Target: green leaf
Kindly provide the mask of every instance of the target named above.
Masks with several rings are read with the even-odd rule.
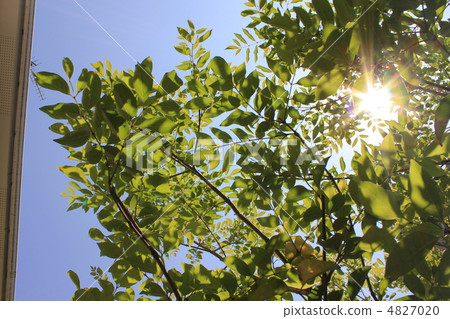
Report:
[[[220,76],[224,78],[230,78],[232,74],[230,68],[228,64],[222,57],[217,56],[213,58],[212,58],[208,66],[212,69],[215,74]]]
[[[258,285],[254,292],[249,296],[249,301],[262,301],[267,300],[275,296],[279,296],[283,294],[283,293],[287,291],[287,287],[285,283],[281,279],[272,277],[271,278],[265,279],[258,281]]]
[[[428,252],[435,244],[437,240],[436,236],[427,232],[420,231],[416,231],[411,233],[401,240],[389,255],[386,261],[386,271],[385,276],[392,281],[414,269],[419,263],[423,262],[425,257]]]
[[[410,165],[409,179],[410,187],[410,198],[414,205],[419,209],[419,213],[425,217],[431,215],[437,217],[441,217],[443,204],[442,200],[440,196],[440,192],[435,182],[423,168],[420,164],[413,160],[411,160]]]
[[[211,130],[211,132],[223,142],[225,143],[229,143],[232,141],[232,137],[227,133],[219,129],[212,127]]]
[[[57,168],[65,174],[65,175],[74,180],[82,182],[86,184],[88,183],[88,181],[85,175],[85,174],[81,168],[74,166],[75,167],[69,166],[60,166]]]
[[[234,74],[234,82],[235,84],[239,84],[245,77],[246,73],[246,65],[247,64],[243,63],[237,67]]]
[[[314,102],[314,95],[309,95],[301,92],[299,93],[294,94],[293,98],[295,102],[302,104],[309,104],[313,102]]]
[[[238,258],[233,256],[228,256],[224,258],[223,262],[231,269],[244,276],[251,276],[252,274],[249,267],[248,266],[245,262]]]
[[[436,141],[433,141],[430,145],[426,147],[423,155],[426,157],[439,159],[441,155],[448,153],[450,153],[450,134],[446,134],[443,139],[442,144]]]
[[[54,141],[62,145],[66,146],[75,147],[79,147],[85,145],[88,140],[89,140],[91,133],[89,129],[90,128],[84,127],[73,131],[72,131],[66,134],[62,137],[57,139],[54,139]]]
[[[299,28],[297,23],[292,19],[286,15],[282,15],[278,13],[274,13],[270,18],[266,15],[262,15],[260,20],[275,27],[283,29],[287,31],[295,32],[299,32]]]
[[[232,294],[235,292],[238,286],[237,280],[234,274],[229,272],[222,272],[220,279],[220,282],[229,293]]]
[[[446,97],[441,100],[439,105],[435,112],[435,122],[434,124],[436,137],[440,144],[442,145],[442,140],[450,118],[450,95],[447,95]]]
[[[253,260],[256,266],[257,266],[261,269],[271,269],[272,260],[271,256],[266,249],[265,249],[261,247],[251,247],[252,257],[253,255]]]
[[[333,24],[334,22],[334,14],[331,6],[328,0],[312,0],[312,4],[315,10],[324,24],[328,23]]]
[[[195,30],[195,27],[192,21],[188,19],[187,21],[189,26],[191,30]]]
[[[242,83],[240,89],[240,91],[244,97],[248,100],[255,92],[258,88],[259,84],[258,72],[255,70],[246,77]]]
[[[77,84],[77,92],[80,92],[86,88],[87,88],[88,84],[87,83],[89,71],[85,68],[83,68],[81,73],[78,79]]]
[[[57,122],[57,123],[52,124],[49,128],[52,132],[62,135],[69,133],[69,128],[68,130],[67,126],[62,123]]]
[[[308,28],[312,27],[313,23],[312,24],[311,14],[308,13],[305,9],[300,6],[296,6],[293,8],[298,18],[306,28]]]
[[[158,89],[158,93],[161,95],[166,95],[172,93],[176,91],[180,88],[183,83],[183,82],[178,76],[175,71],[170,71],[172,72],[165,73],[159,85]]]
[[[203,35],[199,37],[199,41],[200,43],[205,41],[211,36],[212,32],[212,30],[208,30],[208,31],[203,34]]]
[[[169,116],[175,116],[179,114],[180,110],[181,109],[179,104],[175,101],[170,99],[166,101],[163,101],[155,106],[157,109],[163,113],[167,114]]]
[[[297,202],[306,198],[310,196],[311,195],[311,191],[304,187],[305,186],[298,185],[296,186],[295,186],[291,189],[288,192],[286,196],[286,201],[289,202]]]
[[[234,124],[239,124],[243,126],[247,126],[253,123],[257,118],[258,117],[254,114],[249,112],[244,112],[238,109],[234,111],[221,123],[221,126],[228,126]]]
[[[95,228],[90,228],[89,231],[89,237],[94,240],[99,241],[103,240],[105,236],[104,235],[99,229]]]
[[[447,248],[443,255],[442,255],[440,263],[437,269],[437,276],[436,274],[437,282],[442,286],[450,286],[450,249]]]
[[[345,27],[348,22],[354,22],[356,18],[356,14],[354,8],[348,0],[333,0],[333,3],[336,10],[336,17],[342,27]]]
[[[101,95],[101,81],[99,77],[96,73],[91,71],[87,73],[86,80],[87,85],[83,92],[82,99],[82,104],[85,109],[89,109],[95,105],[99,100]]]
[[[39,72],[35,74],[35,80],[37,84],[44,88],[61,92],[65,94],[70,95],[70,90],[68,85],[66,81],[59,75],[54,73],[46,72]]]
[[[80,288],[80,281],[78,276],[74,271],[70,270],[67,273],[70,278],[75,285],[76,289],[79,290]]]
[[[364,283],[371,268],[370,266],[365,266],[354,271],[349,275],[348,282],[347,292],[349,296],[350,300],[354,300],[364,284]]]
[[[280,61],[273,60],[268,57],[266,59],[269,67],[277,77],[283,81],[287,82],[291,80],[291,75],[287,67],[281,64]]]
[[[377,226],[373,225],[366,231],[364,235],[361,239],[358,247],[363,250],[369,252],[374,252],[378,251],[383,250],[390,252],[395,243],[394,237],[392,235],[386,228],[378,228]]]
[[[302,260],[298,266],[298,271],[299,277],[302,283],[302,284],[306,284],[316,277],[324,273],[334,269],[338,268],[337,264],[331,261],[327,261],[319,260],[312,258]]]
[[[72,61],[67,57],[65,57],[62,62],[63,68],[65,72],[69,79],[71,78],[73,74],[74,68]],[[79,289],[78,287],[77,289]]]
[[[421,278],[420,279],[415,275],[411,273],[409,273],[404,276],[404,280],[403,280],[406,286],[416,297],[423,298],[426,294],[426,288],[424,284],[425,281]]]
[[[150,296],[167,297],[167,293],[165,292],[161,286],[156,283],[151,279],[147,279],[139,288],[142,289],[141,293]]]
[[[189,81],[188,80],[187,85],[188,89],[193,91],[199,94],[204,95],[208,94],[208,92],[202,83],[202,82],[197,79],[193,79]]]
[[[133,80],[133,86],[136,92],[136,94],[140,102],[143,103],[145,102],[152,91],[153,87],[153,81],[152,70],[153,66],[151,58],[148,57],[140,63],[135,66],[135,70]]]
[[[272,215],[272,216],[261,217],[257,218],[257,220],[260,225],[264,227],[271,228],[275,228],[279,226],[279,220],[277,216]]]
[[[51,117],[55,119],[71,119],[76,118],[78,117],[80,113],[77,104],[71,103],[57,103],[59,104],[44,106],[39,109]]]
[[[396,149],[393,134],[388,134],[383,140],[382,144],[381,145],[381,152],[383,164],[384,164],[387,170],[391,171],[395,162]]]
[[[111,258],[119,258],[122,254],[122,249],[113,243],[108,240],[97,243],[97,244],[100,250],[101,251],[100,256],[105,256]]]
[[[335,94],[342,84],[345,77],[345,73],[342,69],[336,68],[325,74],[320,78],[316,91],[316,100],[321,100]]]
[[[103,155],[103,153],[100,146],[94,145],[90,143],[86,145],[86,158],[88,163],[93,164],[97,164],[101,159]]]
[[[371,182],[364,181],[357,183],[356,191],[358,191],[358,197],[361,203],[365,208],[367,213],[381,220],[393,220],[397,219],[401,216],[400,205],[401,201],[399,195],[383,188],[380,186]],[[355,189],[350,188],[350,192],[355,200]]]
[[[207,97],[198,97],[189,101],[185,106],[188,109],[197,110],[201,109],[200,110],[206,109],[209,106],[211,105],[212,99]]]
[[[124,84],[120,82],[114,82],[113,85],[113,92],[116,104],[121,114],[125,115],[128,118],[132,118],[136,116],[138,108],[136,99],[130,89]]]
[[[214,74],[219,76],[222,80],[219,84],[220,84],[220,88],[225,91],[229,90],[233,87],[232,76],[231,70],[227,62],[221,57],[215,56],[209,63],[209,68],[213,69]]]
[[[172,130],[176,127],[176,123],[166,118],[159,116],[154,116],[149,119],[145,119],[139,124],[138,125],[140,128],[152,130],[150,131],[154,132],[158,132],[163,134],[172,132]]]

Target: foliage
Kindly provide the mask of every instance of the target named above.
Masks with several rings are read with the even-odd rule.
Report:
[[[93,267],[92,274],[99,284],[94,288],[81,288],[78,276],[72,270],[68,273],[77,288],[73,300],[168,300],[292,300],[296,295],[308,300],[387,300],[404,291],[401,300],[448,300],[450,296],[448,173],[450,137],[447,131],[450,93],[448,70],[450,22],[443,20],[446,0],[380,0],[249,1],[243,15],[252,20],[228,49],[246,53],[243,65],[232,65],[220,57],[214,57],[202,46],[212,31],[196,28],[190,20],[186,29],[179,28],[181,43],[174,48],[187,59],[157,82],[153,79],[151,58],[145,59],[132,70],[114,71],[108,61],[93,63],[94,70],[83,69],[77,81],[72,80],[73,66],[67,57],[63,62],[66,79],[54,73],[38,72],[35,79],[42,87],[67,94],[71,101],[40,108],[57,121],[49,128],[62,137],[55,139],[77,164],[58,168],[70,178],[69,208],[95,212],[103,229],[92,228],[88,235],[99,244],[100,254],[115,260],[106,272]],[[380,84],[390,89],[397,110],[398,120],[380,121],[359,110],[362,101],[358,94]],[[367,141],[367,126],[383,136],[381,145],[372,146]],[[348,144],[355,148],[350,168],[342,150]],[[184,262],[169,269],[175,255]],[[255,62],[264,61],[249,71],[252,52]]]

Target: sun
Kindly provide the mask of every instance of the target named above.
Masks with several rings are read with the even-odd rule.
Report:
[[[364,93],[360,93],[356,95],[359,101],[357,108],[357,113],[364,113],[370,115],[370,117],[374,119],[385,120],[391,120],[395,119],[397,115],[395,111],[391,93],[387,88],[380,86],[375,86],[370,88]]]

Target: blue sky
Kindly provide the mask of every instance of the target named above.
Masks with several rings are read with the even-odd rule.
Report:
[[[96,217],[90,212],[76,211],[66,212],[68,199],[60,196],[69,180],[55,167],[67,163],[67,152],[52,140],[58,136],[47,129],[54,121],[38,109],[42,106],[64,101],[64,95],[45,90],[45,100],[41,101],[34,86],[30,85],[27,115],[21,205],[18,262],[16,288],[16,300],[69,300],[75,289],[66,273],[70,268],[79,274],[83,286],[91,285],[90,266],[101,266],[105,271],[113,260],[100,257],[96,243],[88,237],[88,229],[99,225]],[[172,48],[178,43],[176,26],[187,27],[187,19],[193,20],[197,28],[213,28],[213,34],[205,45],[212,55],[220,55],[230,61],[234,60],[234,53],[223,49],[232,43],[233,33],[238,32],[249,21],[239,15],[245,7],[242,0],[187,0],[135,0],[121,1],[99,0],[76,0],[139,62],[149,55],[153,60],[156,80],[175,67],[184,58]],[[61,62],[64,57],[69,57],[75,65],[75,77],[85,67],[90,67],[90,63],[107,58],[116,69],[133,69],[135,63],[112,39],[93,22],[74,0],[37,0],[32,57],[39,64],[34,71],[48,71],[63,74]]]

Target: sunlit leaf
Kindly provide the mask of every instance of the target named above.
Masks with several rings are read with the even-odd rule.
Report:
[[[65,72],[69,79],[71,78],[73,74],[74,68],[72,61],[67,57],[65,59],[64,57],[62,64],[63,64],[63,68]],[[78,287],[77,289],[79,289]]]
[[[244,276],[251,276],[252,274],[249,267],[248,266],[245,262],[238,258],[233,256],[227,256],[223,261],[229,268]]]
[[[44,88],[61,92],[68,95],[70,94],[70,90],[68,85],[66,81],[59,75],[54,73],[48,72],[39,72],[35,74],[35,80],[37,84]]]
[[[127,118],[131,118],[137,115],[137,103],[136,99],[130,89],[124,84],[120,82],[115,82],[113,85],[113,92],[117,107]]]
[[[138,98],[141,103],[145,102],[148,97],[153,89],[153,80],[152,71],[153,65],[152,61],[150,57],[148,57],[140,63],[136,65],[134,75],[133,82],[133,86],[136,92]]]
[[[76,147],[84,146],[89,139],[91,135],[89,128],[85,127],[70,132],[66,134],[62,137],[54,140],[56,142],[65,146]]]

